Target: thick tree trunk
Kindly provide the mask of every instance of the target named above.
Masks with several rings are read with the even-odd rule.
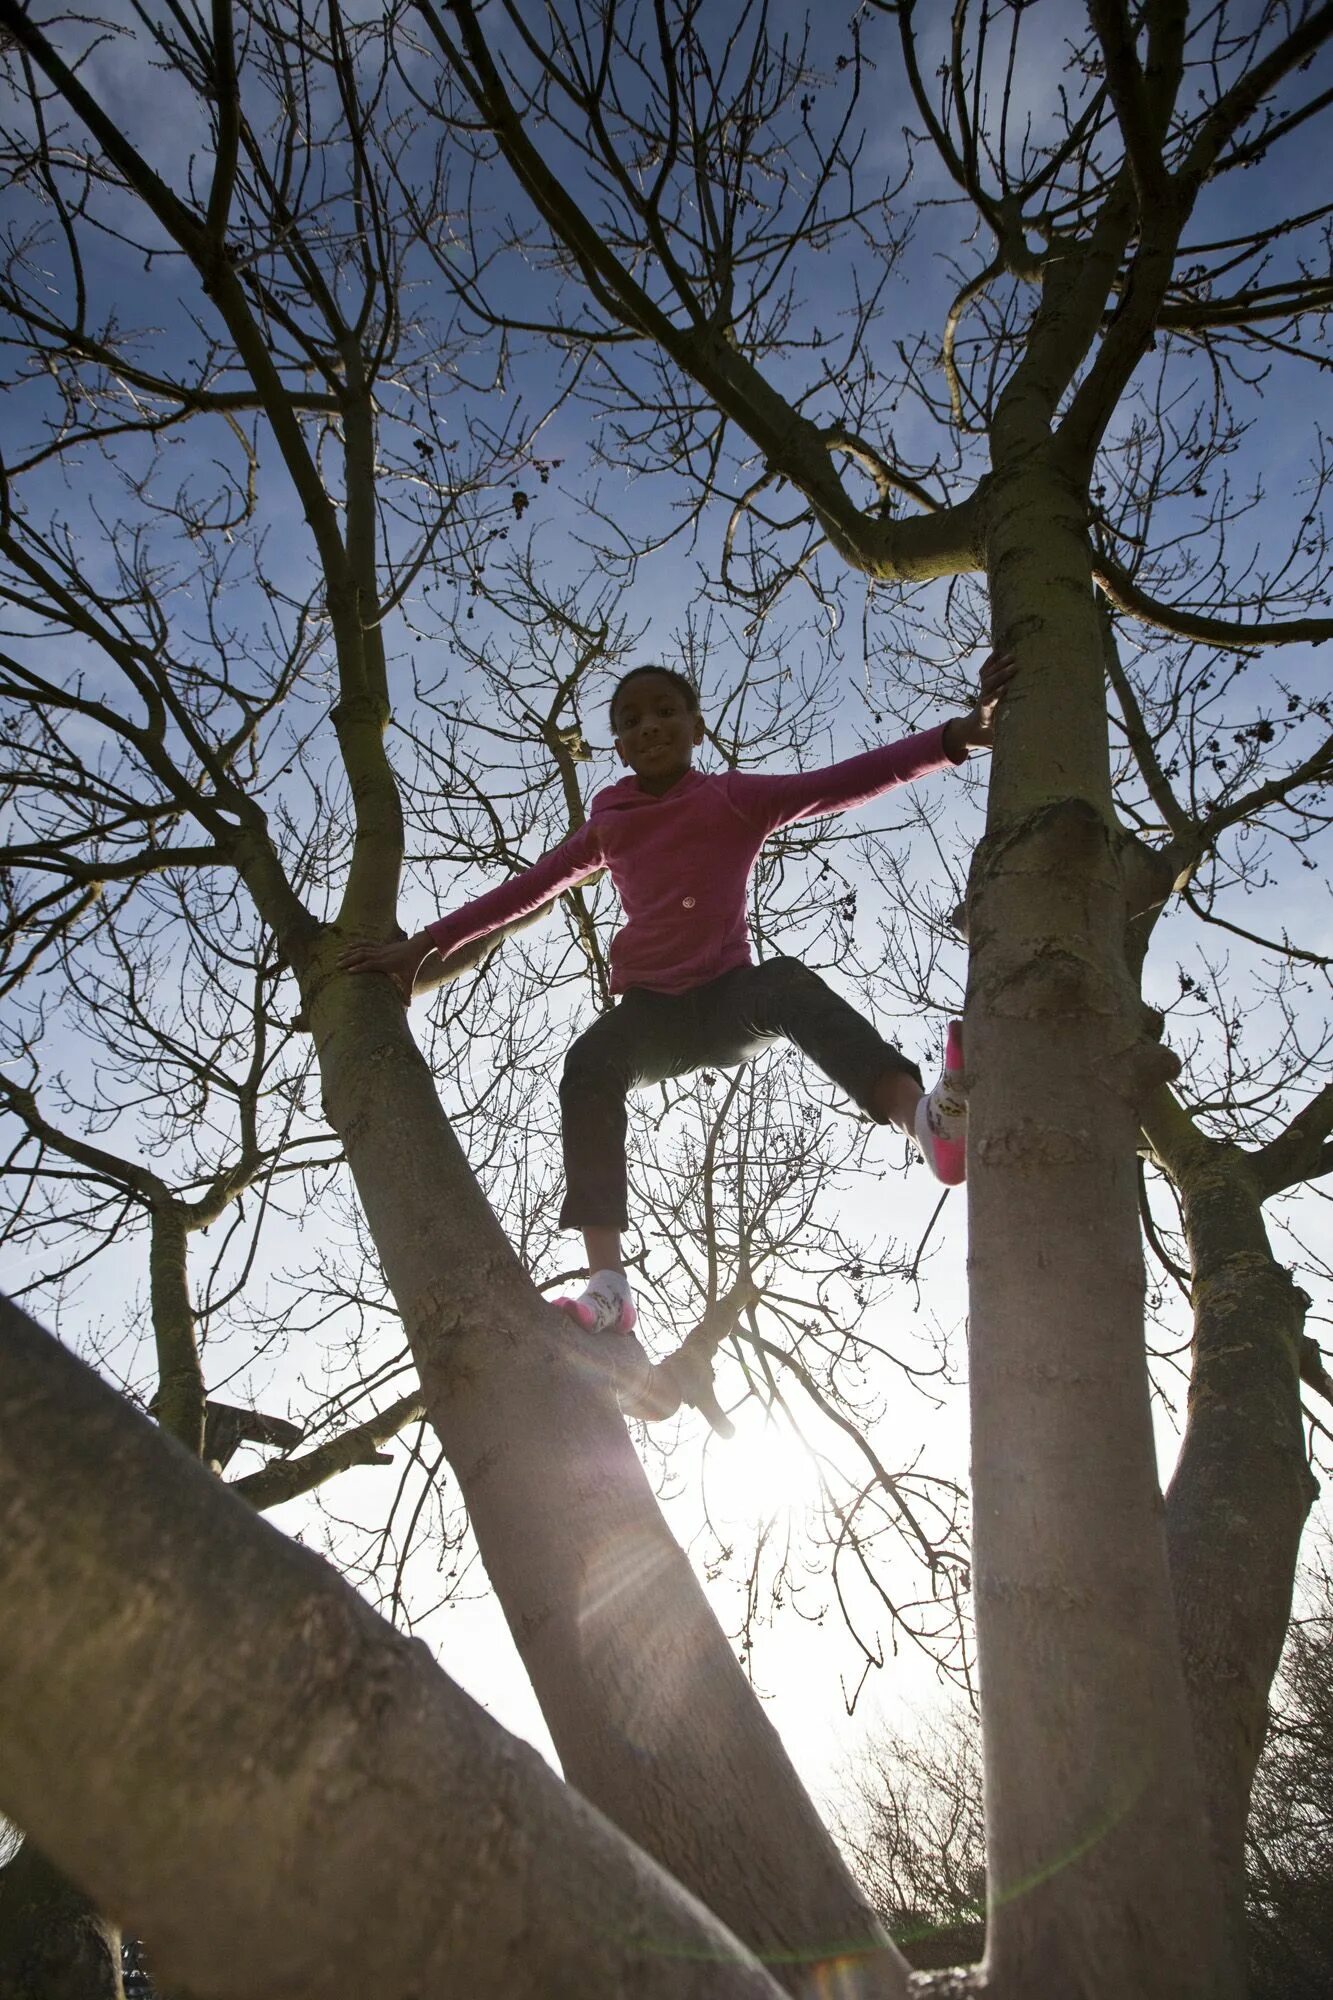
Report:
[[[346,978],[313,991],[312,1012],[329,1119],[340,1135],[413,1350],[432,1422],[461,1485],[482,1556],[551,1731],[567,1779],[700,1898],[795,1990],[817,1992],[831,1962],[839,1962],[840,1996],[902,1994],[907,1972],[810,1802],[657,1505],[610,1390],[610,1346],[584,1337],[540,1302],[474,1183],[386,981]]]
[[[1109,764],[1102,713],[1100,646],[1079,495],[1036,453],[990,494],[988,555],[996,642],[1018,647],[1023,672],[1001,724],[992,777],[989,830],[974,869],[968,918],[972,957],[966,1027],[970,1104],[971,1361],[976,1603],[986,1758],[989,1888],[987,1971],[1003,2000],[1057,1992],[1063,2000],[1216,2000],[1239,1991],[1239,1975],[1225,1948],[1179,1660],[1154,1459],[1142,1325],[1142,1268],[1134,1166],[1141,1104],[1170,1061],[1149,1038],[1124,960],[1125,902],[1118,837],[1110,819]]]
[[[774,1980],[715,1919],[440,1672],[423,1646],[393,1631],[318,1557],[283,1537],[10,1304],[0,1299],[0,1600],[22,1612],[0,1621],[0,1802],[96,1900],[152,1939],[153,1965],[199,2000],[325,2000],[344,1992],[391,2000],[622,2000],[782,2000]]]
[[[120,1968],[120,1934],[118,1928],[98,1911],[46,1858],[33,1842],[26,1839],[16,1856],[0,1872],[0,1994],[7,2000],[124,2000]]]
[[[1146,1121],[1148,1136],[1179,1191],[1193,1272],[1194,1348],[1186,1432],[1166,1500],[1168,1548],[1184,1668],[1217,1865],[1236,1951],[1245,1951],[1245,1834],[1251,1787],[1265,1731],[1269,1690],[1284,1646],[1301,1532],[1317,1489],[1307,1463],[1300,1414],[1299,1347],[1307,1301],[1272,1255],[1262,1217],[1261,1196],[1244,1152],[1199,1134],[1178,1104],[1163,1091]]]
[[[29,1841],[0,1877],[0,1995],[5,2000],[124,2000],[120,1968],[120,1933],[115,1923],[97,1913],[79,1888],[62,1877]],[[180,1204],[166,1198],[152,1208],[150,1248],[151,1322],[157,1350],[159,1386],[155,1413],[160,1426],[198,1456],[203,1446],[206,1392],[196,1341],[188,1275],[188,1234]]]

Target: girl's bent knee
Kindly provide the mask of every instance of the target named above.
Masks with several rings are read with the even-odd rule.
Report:
[[[592,1051],[584,1051],[577,1042],[569,1051],[565,1059],[559,1088],[561,1097],[576,1096],[625,1095],[627,1088],[627,1080],[617,1065]]]

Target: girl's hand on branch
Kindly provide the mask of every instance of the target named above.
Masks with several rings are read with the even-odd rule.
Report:
[[[343,952],[338,961],[340,969],[356,972],[382,972],[391,979],[404,1006],[410,1006],[417,973],[424,959],[434,948],[433,941],[427,932],[413,937],[379,945],[354,945]]]
[[[1016,670],[1015,657],[1007,651],[993,651],[984,662],[980,670],[977,698],[972,708],[965,716],[952,718],[945,726],[945,750],[955,756],[971,749],[991,748],[994,740],[995,716]]]

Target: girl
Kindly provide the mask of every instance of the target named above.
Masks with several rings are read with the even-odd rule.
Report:
[[[617,755],[632,774],[596,795],[586,824],[529,869],[402,942],[352,947],[339,962],[352,971],[387,973],[408,1005],[419,970],[432,950],[443,957],[532,911],[603,868],[609,869],[627,920],[610,947],[611,987],[618,1003],[576,1040],[568,1053],[560,1092],[566,1183],[560,1226],[583,1231],[590,1278],[581,1298],[556,1301],[587,1330],[629,1333],[637,1318],[623,1264],[621,1235],[626,1226],[626,1096],[631,1088],[705,1068],[732,1068],[779,1037],[793,1041],[877,1123],[896,1126],[914,1140],[935,1177],[952,1186],[965,1178],[965,1110],[961,1092],[961,1027],[950,1023],[942,1078],[926,1095],[919,1069],[816,975],[791,957],[753,964],[745,920],[746,884],[766,836],[791,823],[848,810],[904,783],[961,761],[993,741],[994,717],[1014,670],[1012,656],[994,652],[982,666],[976,704],[936,728],[816,771],[783,775],[697,772],[692,758],[705,733],[697,691],[685,677],[661,666],[637,667],[617,684],[609,708]]]

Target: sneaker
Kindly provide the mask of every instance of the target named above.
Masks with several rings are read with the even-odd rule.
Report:
[[[579,1298],[564,1296],[550,1302],[586,1332],[619,1335],[631,1335],[637,1322],[637,1310],[627,1290],[599,1285],[596,1274]]]
[[[947,1186],[961,1185],[966,1179],[966,1104],[961,1020],[953,1020],[948,1023],[943,1072],[933,1089],[919,1100],[916,1116],[916,1139],[924,1160],[937,1180]]]

